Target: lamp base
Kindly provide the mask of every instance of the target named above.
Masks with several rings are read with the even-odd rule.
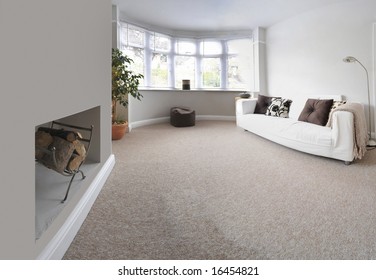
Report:
[[[368,144],[367,142],[367,147],[376,147],[376,141],[372,139],[369,139]]]

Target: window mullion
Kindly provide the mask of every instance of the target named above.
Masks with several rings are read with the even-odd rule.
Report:
[[[226,89],[228,87],[227,74],[228,65],[227,56],[226,46],[226,42],[225,40],[221,40],[222,49],[221,62],[221,70],[220,68],[221,73],[220,86],[222,89]]]
[[[200,53],[200,40],[196,40],[196,54],[195,58],[196,62],[196,67],[195,79],[196,83],[195,86],[197,89],[201,89],[203,87],[202,66],[202,56]]]
[[[144,63],[145,67],[144,72],[144,76],[145,86],[147,87],[151,87],[151,69],[152,53],[150,43],[150,36],[149,32],[145,32],[144,54]]]
[[[168,55],[168,68],[169,66],[168,73],[168,81],[169,87],[174,88],[175,88],[175,65],[176,47],[176,40],[175,38],[171,38],[171,47],[170,51]]]

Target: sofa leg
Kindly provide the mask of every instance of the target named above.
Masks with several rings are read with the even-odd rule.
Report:
[[[345,161],[346,162],[344,162],[346,166],[347,164],[347,166],[351,164],[351,161]]]

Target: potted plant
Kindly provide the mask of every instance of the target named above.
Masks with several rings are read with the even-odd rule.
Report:
[[[119,104],[127,108],[128,104],[128,94],[135,98],[139,100],[143,97],[138,90],[138,88],[140,81],[143,77],[143,75],[134,73],[130,68],[130,66],[133,62],[133,60],[116,48],[112,48],[112,139],[115,140],[121,139],[124,135],[127,129],[128,123],[123,120],[119,120],[117,114],[117,105]]]

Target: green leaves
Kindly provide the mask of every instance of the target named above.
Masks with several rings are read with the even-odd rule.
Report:
[[[112,99],[125,107],[129,106],[128,105],[128,94],[140,101],[143,96],[139,93],[138,88],[140,81],[144,76],[141,74],[137,74],[130,70],[130,66],[133,62],[133,60],[124,54],[117,48],[113,48],[112,51]]]

